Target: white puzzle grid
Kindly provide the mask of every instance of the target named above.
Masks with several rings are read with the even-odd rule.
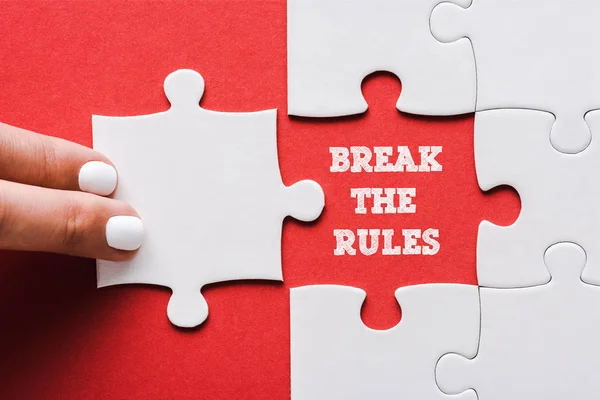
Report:
[[[600,314],[593,313],[600,302],[600,243],[598,189],[595,179],[600,163],[595,135],[600,127],[600,58],[595,51],[599,30],[600,3],[589,0],[453,0],[449,2],[408,0],[349,1],[337,0],[288,0],[288,114],[312,117],[327,117],[361,113],[368,109],[360,90],[361,80],[372,71],[385,70],[396,74],[404,86],[397,107],[400,111],[424,115],[452,115],[475,112],[475,156],[478,181],[482,191],[501,185],[511,185],[521,196],[522,210],[515,224],[502,228],[483,220],[479,229],[477,250],[478,296],[470,296],[471,304],[450,312],[472,342],[462,350],[445,354],[444,343],[459,331],[447,320],[448,336],[435,337],[427,328],[435,326],[435,312],[409,302],[399,325],[387,331],[373,331],[362,324],[359,310],[365,295],[360,289],[335,286],[305,286],[291,291],[291,363],[293,400],[328,398],[426,399],[459,398],[487,400],[506,399],[597,399],[600,393],[595,374],[598,369]],[[440,361],[428,377],[414,378],[432,353],[418,353],[424,337]],[[431,317],[417,338],[397,334],[414,328],[411,317],[419,310]],[[475,306],[481,313],[476,326],[464,319]],[[423,292],[433,302],[437,295],[422,285],[404,289]],[[461,291],[461,285],[446,285],[449,290]],[[448,301],[457,301],[457,297],[448,293]],[[440,310],[447,305],[438,298]]]

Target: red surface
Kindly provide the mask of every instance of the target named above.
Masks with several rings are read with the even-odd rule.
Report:
[[[307,177],[321,182],[328,203],[320,220],[312,225],[289,220],[284,223],[283,262],[285,282],[235,282],[212,285],[203,291],[210,306],[210,318],[198,329],[186,331],[175,328],[166,319],[168,289],[137,285],[96,290],[94,261],[52,255],[0,253],[0,397],[4,399],[70,398],[151,399],[288,399],[290,390],[289,331],[289,287],[330,282],[365,288],[369,297],[362,311],[364,322],[379,329],[395,326],[401,315],[393,296],[394,289],[405,285],[433,282],[476,283],[475,256],[477,226],[482,219],[509,225],[520,212],[517,194],[506,189],[490,195],[479,192],[473,162],[473,117],[427,119],[400,114],[393,107],[402,87],[396,77],[380,73],[366,79],[362,88],[371,108],[364,116],[316,121],[286,116],[286,16],[285,1],[242,1],[124,1],[120,2],[0,1],[0,121],[91,145],[91,114],[133,115],[157,112],[168,107],[161,85],[167,74],[182,67],[198,70],[207,81],[202,107],[222,111],[245,111],[278,108],[280,167],[286,185]],[[442,145],[443,173],[417,174],[390,173],[330,174],[329,146],[407,146],[416,152],[419,145]],[[333,256],[335,228],[440,229],[441,250],[436,256]],[[349,197],[350,187],[417,187],[416,215],[354,215],[355,200]]]

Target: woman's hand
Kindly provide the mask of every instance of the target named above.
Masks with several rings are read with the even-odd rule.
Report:
[[[140,247],[143,237],[143,226],[136,211],[130,206],[122,202],[105,197],[114,192],[117,184],[117,173],[111,162],[103,155],[89,148],[62,139],[46,136],[0,123],[0,249],[50,252],[116,261],[127,259]]]

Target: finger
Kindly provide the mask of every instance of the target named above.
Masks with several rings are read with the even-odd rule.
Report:
[[[116,261],[125,260],[140,246],[143,238],[143,225],[135,210],[125,203],[119,201],[82,192],[55,190],[0,180],[0,249],[49,252]]]
[[[111,162],[103,155],[87,147],[62,139],[44,135],[0,123],[0,179],[31,185],[56,189],[85,191],[104,196],[111,194],[115,190],[117,183],[117,173]]]

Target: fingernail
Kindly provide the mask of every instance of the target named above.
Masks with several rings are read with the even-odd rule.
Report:
[[[129,251],[137,250],[142,245],[144,234],[144,228],[143,223],[140,218],[129,216],[114,216],[109,219],[106,226],[106,239],[109,246],[115,249]]]
[[[117,183],[117,173],[114,167],[103,162],[97,161],[91,161],[82,166],[79,173],[79,186],[82,191],[104,196],[110,195],[115,190]]]

